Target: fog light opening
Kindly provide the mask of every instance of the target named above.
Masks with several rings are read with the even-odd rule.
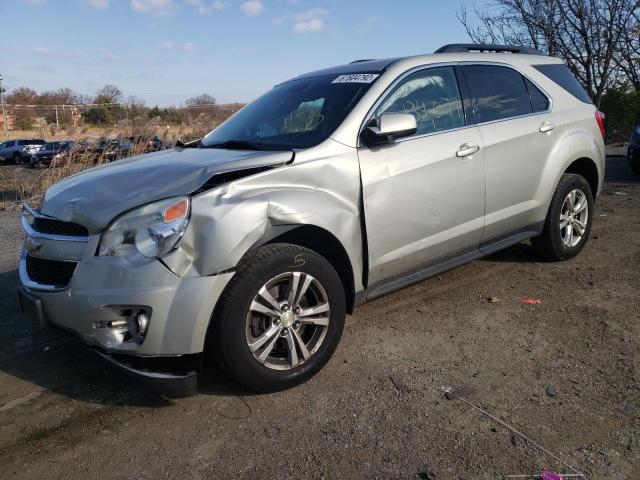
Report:
[[[143,343],[149,328],[151,314],[147,310],[137,309],[132,309],[128,318],[128,332],[137,343]]]

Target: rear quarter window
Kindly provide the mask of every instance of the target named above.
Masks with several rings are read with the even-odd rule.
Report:
[[[562,88],[581,101],[587,103],[592,104],[593,102],[587,93],[574,76],[566,65],[562,64],[548,64],[544,65],[534,65],[533,67]]]

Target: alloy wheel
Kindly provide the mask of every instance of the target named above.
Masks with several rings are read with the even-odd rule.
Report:
[[[317,279],[305,272],[286,272],[271,279],[262,286],[251,302],[246,318],[246,338],[248,347],[256,360],[266,367],[276,370],[287,370],[295,368],[306,362],[318,351],[326,336],[330,319],[330,306],[326,291]]]
[[[587,197],[583,191],[579,189],[574,189],[569,192],[565,198],[561,209],[559,221],[560,235],[563,243],[565,247],[572,248],[579,244],[586,232],[589,214]]]

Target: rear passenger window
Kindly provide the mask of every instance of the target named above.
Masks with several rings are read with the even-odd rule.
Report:
[[[549,107],[549,100],[542,91],[538,88],[529,80],[525,78],[525,81],[530,98],[532,107],[534,113],[546,111]]]
[[[376,117],[384,113],[412,113],[417,121],[417,135],[432,133],[461,127],[465,125],[461,98],[455,73],[453,67],[436,67],[418,71],[408,76],[399,83],[385,99],[376,111]]]
[[[485,65],[464,66],[471,96],[474,102],[476,114],[479,122],[486,122],[524,115],[532,113],[531,101],[522,75],[513,69],[505,67]]]

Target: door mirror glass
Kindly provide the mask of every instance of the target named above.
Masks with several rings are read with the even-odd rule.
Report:
[[[409,136],[415,134],[417,130],[417,123],[414,115],[407,113],[384,113],[378,117],[376,122],[367,128],[370,135],[378,140],[389,141],[393,141],[393,139]]]

